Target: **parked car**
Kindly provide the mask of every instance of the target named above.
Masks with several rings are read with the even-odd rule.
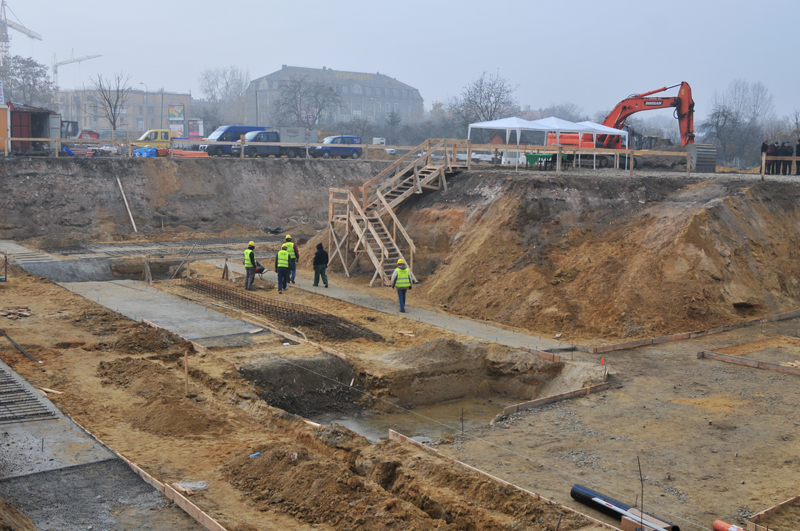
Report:
[[[134,148],[139,147],[148,146],[156,148],[160,147],[163,148],[167,148],[171,146],[172,131],[168,129],[155,129],[153,130],[149,130],[133,143]]]
[[[394,155],[396,154],[396,150],[393,148],[384,148],[387,154]]]
[[[208,141],[231,142],[238,142],[242,136],[251,131],[264,131],[266,128],[262,126],[233,126],[225,125],[217,128],[207,139]],[[200,145],[200,150],[208,152],[209,155],[216,156],[222,156],[226,154],[231,155],[231,145]]]
[[[361,137],[349,135],[339,135],[327,137],[323,139],[322,146],[317,146],[309,150],[309,154],[315,158],[329,158],[337,156],[344,158],[348,158],[358,159],[362,154]]]
[[[271,142],[302,143],[307,141],[316,142],[316,131],[307,131],[301,128],[281,128],[279,132],[271,127],[266,131],[252,131],[244,135],[245,142]],[[296,145],[288,146],[275,145],[273,146],[245,146],[245,155],[251,158],[260,156],[265,157],[272,156],[276,157],[286,156],[290,158],[301,157],[305,157],[305,147]],[[231,147],[231,155],[235,157],[239,157],[241,152],[241,146],[235,145]]]

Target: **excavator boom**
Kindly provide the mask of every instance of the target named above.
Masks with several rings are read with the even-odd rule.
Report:
[[[689,144],[694,143],[695,134],[693,121],[694,103],[691,93],[691,88],[686,82],[682,82],[679,86],[678,96],[668,97],[649,97],[653,95],[675,87],[664,87],[644,93],[630,96],[618,103],[604,121],[603,125],[619,129],[623,127],[628,117],[637,112],[669,107],[675,107],[680,129],[682,144],[684,148]]]

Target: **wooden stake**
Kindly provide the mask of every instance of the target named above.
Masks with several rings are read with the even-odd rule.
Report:
[[[130,218],[130,220],[133,226],[134,232],[138,232],[137,228],[127,201],[126,196],[121,184],[119,177],[117,177],[117,181],[121,192],[122,194],[125,205]]]
[[[184,360],[185,374],[185,396],[189,396],[189,390],[188,369],[188,349],[186,349],[185,352]]]

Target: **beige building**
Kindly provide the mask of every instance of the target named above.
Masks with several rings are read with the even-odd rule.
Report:
[[[374,123],[382,123],[392,111],[398,114],[403,122],[412,124],[422,121],[424,117],[423,99],[418,90],[384,74],[342,71],[325,68],[318,69],[283,65],[280,70],[254,80],[250,84],[247,90],[247,125],[276,125],[273,110],[274,102],[278,97],[282,83],[293,78],[327,82],[336,86],[340,92],[345,103],[340,109],[322,114],[318,123],[327,124],[349,121],[354,118],[364,118]]]
[[[133,90],[120,116],[116,136],[118,138],[124,137],[126,130],[130,137],[138,137],[141,133],[150,129],[170,129],[169,105],[184,105],[184,118],[192,99],[189,93],[151,92],[139,90]],[[81,129],[92,129],[105,136],[110,130],[110,126],[96,103],[95,90],[63,90],[59,92],[57,112],[61,113],[62,120],[78,121]]]

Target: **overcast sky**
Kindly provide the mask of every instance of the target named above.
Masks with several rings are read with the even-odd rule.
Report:
[[[611,0],[512,1],[360,0],[291,1],[119,0],[7,0],[9,18],[42,35],[43,41],[34,41],[12,30],[11,53],[51,64],[55,52],[62,61],[74,50],[76,56],[103,54],[103,58],[59,67],[61,88],[81,87],[91,75],[124,72],[134,88],[187,92],[199,98],[198,76],[203,69],[235,65],[248,69],[252,79],[280,69],[282,64],[363,72],[381,72],[419,89],[428,110],[433,101],[447,101],[483,71],[496,72],[518,87],[516,96],[520,104],[538,108],[561,102],[574,102],[589,115],[610,109],[625,96],[687,81],[693,89],[698,119],[706,115],[714,90],[722,91],[733,78],[764,82],[774,97],[776,114],[783,116],[800,107],[800,66],[797,61],[800,0],[777,0],[767,3],[739,0],[677,0],[624,2]]]

